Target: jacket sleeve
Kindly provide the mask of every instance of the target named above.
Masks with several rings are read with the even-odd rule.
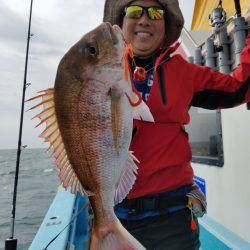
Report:
[[[231,75],[217,72],[208,67],[202,67],[192,64],[192,69],[188,72],[192,72],[192,81],[194,81],[194,93],[193,98],[191,102],[191,106],[199,107],[207,109],[231,108],[236,106],[250,101],[250,35],[248,35],[246,42],[246,46],[243,50],[241,54],[241,63],[235,70]]]

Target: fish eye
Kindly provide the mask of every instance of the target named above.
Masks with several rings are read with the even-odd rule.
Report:
[[[85,53],[86,53],[92,57],[96,57],[98,54],[98,49],[92,44],[87,44],[85,48]]]
[[[95,55],[96,54],[96,50],[95,47],[92,46],[88,48],[88,50],[91,55]]]

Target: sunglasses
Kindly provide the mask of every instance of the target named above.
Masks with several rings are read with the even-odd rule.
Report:
[[[145,7],[134,5],[133,5],[125,8],[125,16],[132,19],[140,19],[145,11],[146,11],[147,15],[150,20],[162,20],[164,17],[164,12],[165,12],[163,8],[159,7]]]

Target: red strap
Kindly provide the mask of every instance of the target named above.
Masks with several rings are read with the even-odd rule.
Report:
[[[140,94],[139,94],[137,90],[133,92],[137,95],[138,98],[138,101],[137,102],[133,102],[128,94],[126,92],[126,95],[129,101],[131,106],[135,107],[140,105],[142,102],[142,98]]]

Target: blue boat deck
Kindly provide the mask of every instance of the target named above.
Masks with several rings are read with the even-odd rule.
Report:
[[[68,249],[83,250],[87,250],[89,245],[88,238],[89,225],[88,224],[88,217],[87,199],[80,196],[81,195],[73,196],[68,190],[66,192],[62,187],[58,192],[41,225],[29,249],[32,250],[40,250],[45,249],[47,245],[51,242],[47,249],[50,250],[63,250]],[[227,229],[223,227],[209,218],[205,216],[200,221],[199,219],[200,228],[201,250],[226,250],[231,249],[250,250],[250,243],[245,241]],[[52,243],[51,241],[62,231],[62,232]],[[84,208],[82,212],[82,208]]]

